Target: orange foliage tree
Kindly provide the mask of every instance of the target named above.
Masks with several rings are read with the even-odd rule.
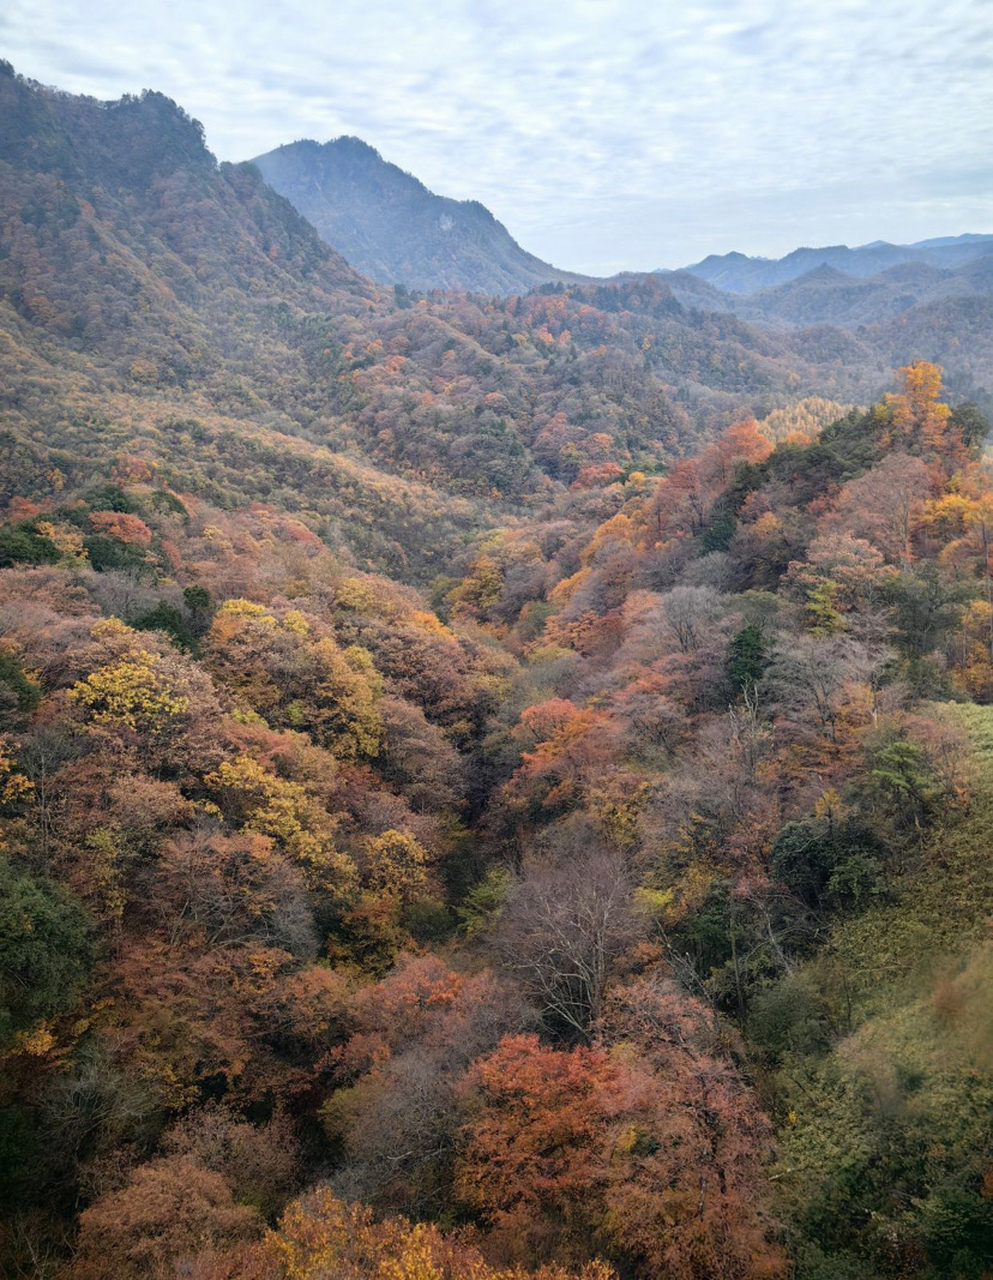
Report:
[[[529,1034],[504,1038],[493,1053],[475,1062],[467,1077],[465,1143],[455,1185],[460,1198],[482,1214],[493,1230],[495,1243],[510,1253],[554,1248],[557,1256],[578,1259],[600,1252],[647,1275],[664,1275],[675,1280],[755,1280],[785,1275],[784,1257],[769,1239],[758,1205],[765,1130],[728,1063],[673,1039],[693,1022],[672,998],[636,990],[613,1009],[615,1047],[551,1048]],[[653,1055],[635,1047],[652,1020],[668,1034],[664,1050]]]

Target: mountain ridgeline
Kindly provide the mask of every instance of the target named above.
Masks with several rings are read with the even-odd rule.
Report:
[[[945,237],[922,241],[911,245],[897,245],[881,241],[853,248],[843,245],[814,248],[799,248],[779,259],[751,257],[738,252],[710,256],[682,269],[723,291],[738,294],[747,294],[786,283],[824,266],[856,278],[873,276],[890,268],[910,263],[936,268],[954,269],[993,252],[993,235],[966,234],[958,237]]]
[[[381,284],[400,284],[414,290],[448,289],[501,295],[525,292],[547,282],[579,283],[583,276],[559,270],[524,251],[485,207],[476,201],[458,201],[433,194],[412,175],[384,160],[376,150],[356,137],[340,137],[323,145],[307,140],[285,145],[253,159],[268,183],[288,199],[353,266]]]

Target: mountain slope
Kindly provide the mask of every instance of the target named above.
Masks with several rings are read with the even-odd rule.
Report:
[[[290,201],[353,266],[382,284],[402,284],[416,290],[449,289],[499,294],[525,292],[546,282],[577,282],[583,277],[556,269],[523,250],[485,207],[475,201],[458,201],[435,195],[413,176],[383,160],[379,153],[356,137],[341,137],[323,145],[307,140],[282,146],[253,160],[271,186]]]
[[[686,316],[662,282],[604,288],[595,299],[561,293],[506,301],[452,295],[417,303],[360,277],[250,165],[217,165],[197,124],[160,93],[102,103],[49,90],[18,77],[6,63],[0,70],[0,361],[1,503],[19,497],[42,503],[87,490],[114,472],[136,467],[163,487],[232,509],[274,500],[296,511],[310,529],[346,556],[413,581],[430,581],[474,530],[494,522],[493,504],[534,505],[589,466],[656,468],[714,425],[762,403],[795,378],[806,388],[813,375],[781,342],[739,323],[715,327]],[[645,334],[669,335],[646,359]]]

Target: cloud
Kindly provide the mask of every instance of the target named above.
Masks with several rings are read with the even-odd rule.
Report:
[[[84,14],[71,0],[9,0],[0,28],[4,53],[20,71],[63,88],[107,98],[149,86],[168,93],[205,124],[210,145],[222,159],[242,159],[296,138],[357,134],[441,194],[480,199],[533,252],[576,270],[602,271],[683,263],[712,250],[782,253],[802,242],[904,238],[990,228],[983,203],[993,192],[988,156],[993,152],[993,30],[985,0],[877,0],[821,0],[805,7],[780,0],[693,0],[647,7],[639,0],[547,0],[535,9],[516,0],[437,0],[429,9],[380,0],[249,4],[237,12],[212,0],[176,0],[169,4],[93,0]]]

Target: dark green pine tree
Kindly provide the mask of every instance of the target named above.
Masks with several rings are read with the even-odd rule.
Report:
[[[753,624],[749,624],[736,633],[729,642],[725,660],[725,670],[728,681],[737,694],[746,695],[753,690],[762,677],[769,661],[764,638],[761,629]]]

